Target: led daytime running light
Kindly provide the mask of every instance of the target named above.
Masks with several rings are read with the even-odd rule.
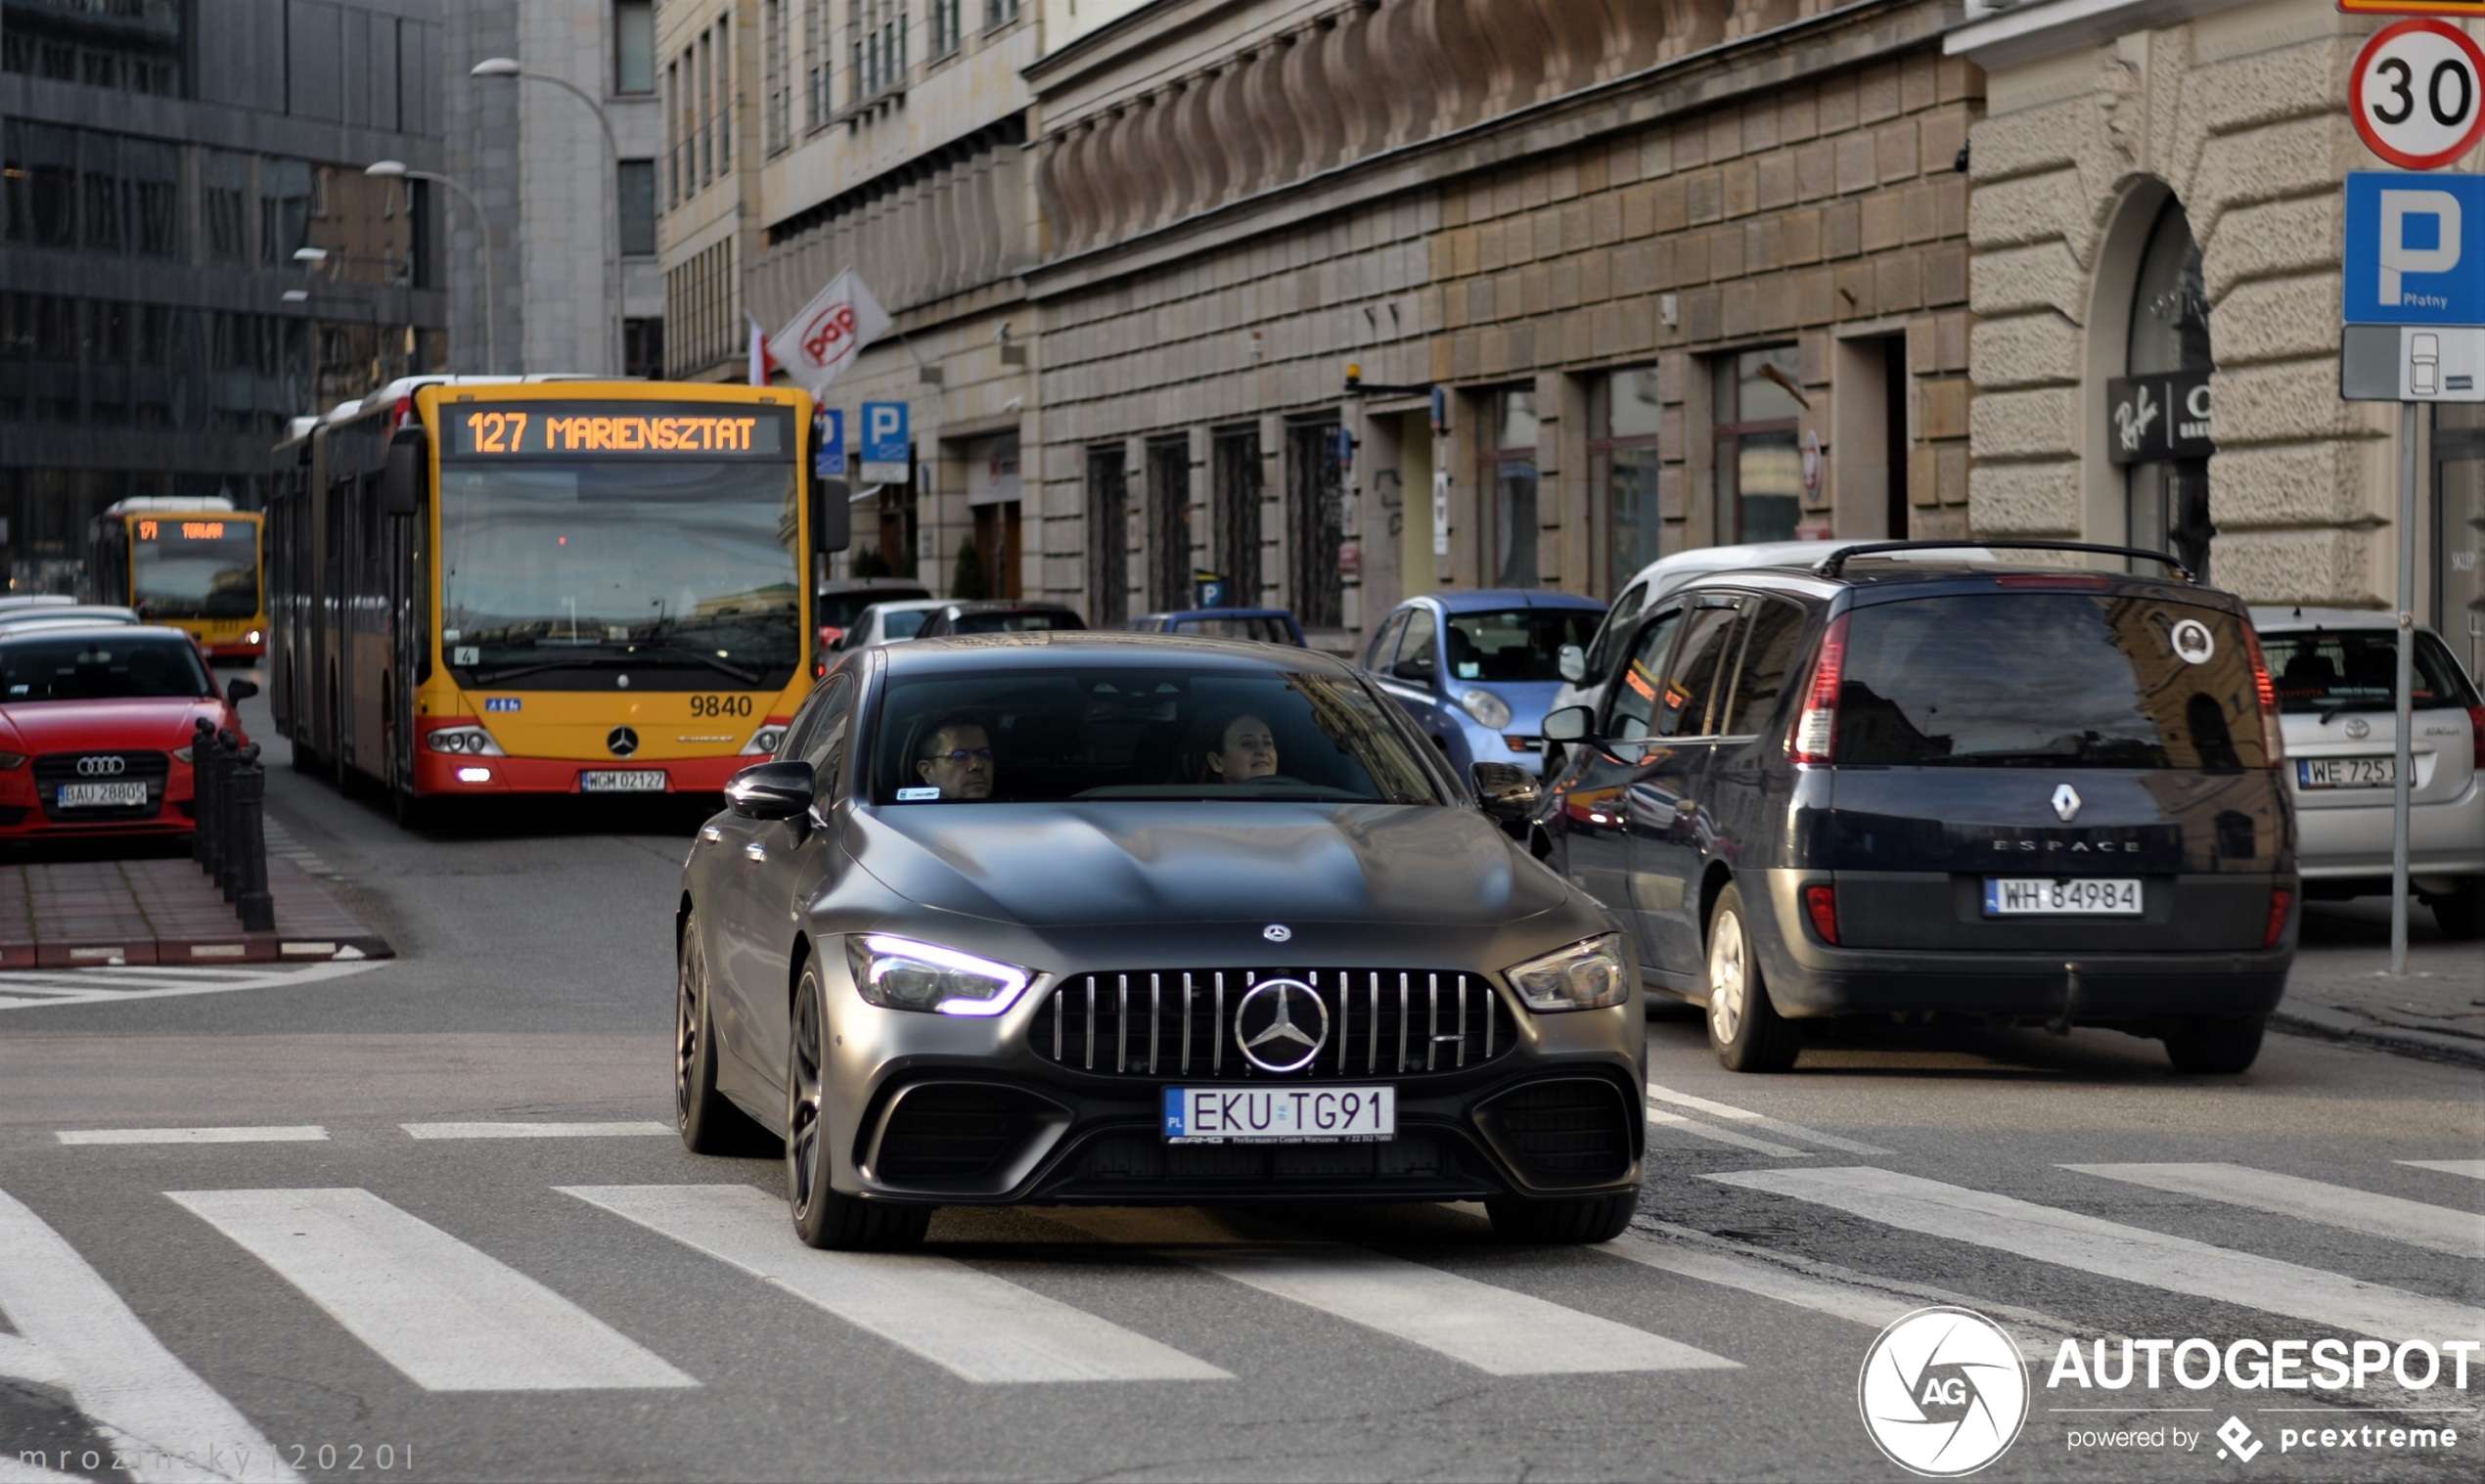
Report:
[[[1035,977],[1029,970],[936,945],[883,934],[869,934],[849,939],[849,955],[858,992],[867,1002],[883,1008],[931,1012],[943,1014],[987,1017],[1002,1014],[1012,1007]],[[910,966],[934,970],[940,982],[910,991],[888,984],[893,974]],[[989,990],[983,994],[961,993],[970,987]],[[956,983],[957,979],[982,981],[980,985]]]

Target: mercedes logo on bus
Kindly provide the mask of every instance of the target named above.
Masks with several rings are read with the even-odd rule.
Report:
[[[126,771],[127,763],[125,758],[115,755],[96,755],[79,757],[74,768],[80,777],[97,778],[118,776]]]
[[[617,726],[609,733],[607,740],[608,748],[614,756],[625,757],[633,755],[638,749],[640,742],[635,730],[627,726]]]

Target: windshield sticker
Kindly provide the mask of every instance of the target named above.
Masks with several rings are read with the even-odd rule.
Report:
[[[910,787],[897,788],[895,795],[897,801],[904,802],[938,800],[941,796],[942,790],[936,787]]]
[[[1456,667],[1458,677],[1462,679],[1473,679],[1480,678],[1480,662],[1472,661],[1462,661]]]
[[[459,646],[452,651],[451,663],[458,665],[473,665],[480,663],[480,648],[474,646]]]
[[[2170,643],[2176,654],[2190,664],[2201,664],[2210,659],[2215,652],[2214,638],[2208,627],[2197,619],[2185,618],[2176,623],[2170,631]]]

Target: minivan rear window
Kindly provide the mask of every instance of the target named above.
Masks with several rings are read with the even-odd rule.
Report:
[[[2266,766],[2255,683],[2240,620],[2217,608],[2142,597],[2021,591],[1914,599],[1856,607],[1850,615],[1833,756],[1840,765],[2223,769]]]
[[[2265,634],[2261,639],[2282,710],[2286,713],[2385,712],[2396,709],[2396,630],[2385,629]],[[2415,710],[2474,705],[2473,693],[2442,642],[2431,633],[2417,633],[2410,699]]]

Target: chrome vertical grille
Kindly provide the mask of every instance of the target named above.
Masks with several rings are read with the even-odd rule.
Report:
[[[1248,987],[1270,977],[1288,977],[1311,987],[1329,1012],[1329,1038],[1310,1065],[1281,1080],[1336,1080],[1454,1071],[1490,1061],[1514,1046],[1518,1027],[1491,981],[1471,972],[1270,967],[1246,969],[1076,973],[1066,976],[1037,1014],[1031,1043],[1039,1055],[1069,1067],[1107,1075],[1279,1080],[1231,1051],[1240,1005]]]

